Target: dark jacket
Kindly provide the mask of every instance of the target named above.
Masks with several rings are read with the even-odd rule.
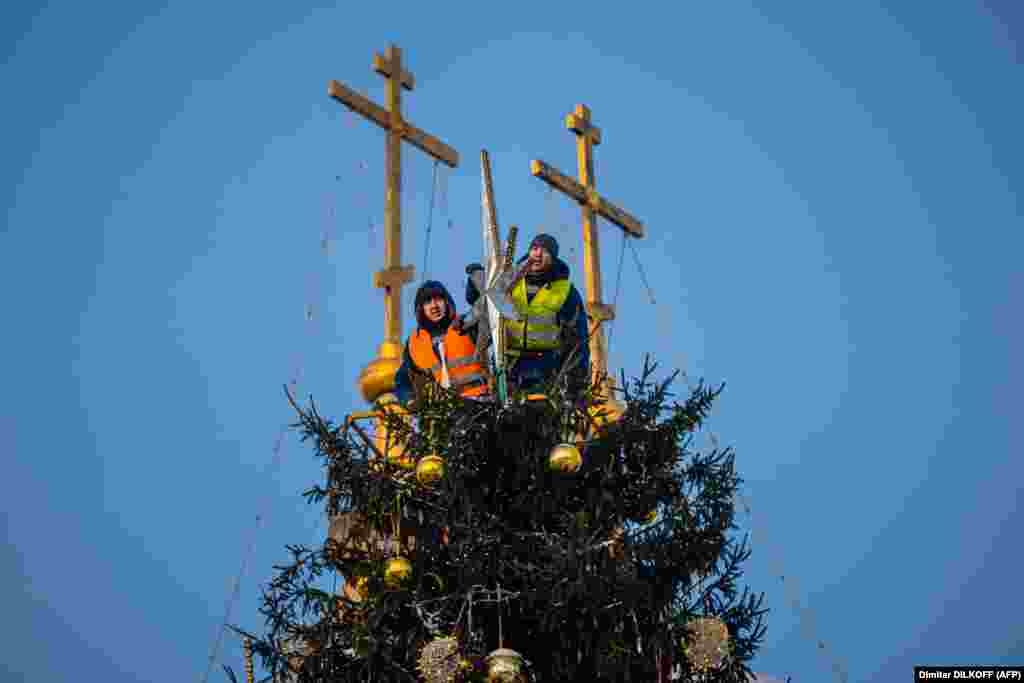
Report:
[[[456,308],[453,299],[448,291],[439,281],[428,281],[423,284],[418,291],[414,301],[414,308],[417,325],[414,334],[421,330],[427,331],[435,341],[446,334],[449,327],[456,317]],[[407,339],[403,349],[402,362],[395,375],[395,395],[400,402],[406,403],[415,398],[420,388],[433,379],[429,373],[416,366],[412,359],[409,348],[409,340]],[[440,294],[447,300],[447,309],[445,317],[437,323],[432,323],[423,315],[422,304],[434,296]],[[475,334],[470,337],[475,341]]]
[[[557,322],[563,327],[562,346],[558,351],[542,354],[538,357],[521,357],[513,366],[510,373],[511,379],[522,387],[530,386],[551,378],[560,369],[563,362],[578,344],[577,356],[578,360],[573,372],[580,377],[589,376],[590,364],[588,337],[588,319],[582,298],[576,288],[570,284],[569,294],[556,317]],[[529,291],[531,285],[542,286],[550,282],[570,279],[570,269],[564,261],[556,258],[549,270],[539,274],[526,273],[528,300],[532,300],[533,296]]]

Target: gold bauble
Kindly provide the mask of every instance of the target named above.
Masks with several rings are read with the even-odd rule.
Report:
[[[572,473],[578,471],[582,464],[582,457],[579,450],[575,445],[567,443],[563,443],[555,446],[549,454],[548,461],[549,468],[555,470],[565,473]]]
[[[688,635],[684,638],[682,643],[687,658],[694,669],[703,672],[719,668],[729,654],[730,648],[729,634],[727,626],[719,619],[715,617],[701,617],[691,620],[687,625]]]
[[[501,648],[491,653],[485,658],[488,683],[527,683],[527,677],[525,671],[525,662],[519,653],[511,649]]]
[[[445,462],[439,455],[429,455],[420,459],[416,466],[416,476],[418,481],[424,485],[430,485],[441,479],[445,473]]]
[[[357,578],[354,582],[350,579],[346,579],[343,587],[343,591],[346,597],[353,602],[359,603],[365,600],[368,595],[368,577],[363,576]]]
[[[383,394],[394,390],[394,380],[396,372],[400,366],[403,349],[401,342],[385,342],[378,347],[378,358],[370,362],[362,371],[358,379],[358,386],[363,397],[368,403],[372,403]]]
[[[459,672],[461,659],[460,660],[458,641],[452,637],[444,637],[433,640],[422,648],[418,660],[418,667],[427,683],[451,683]]]
[[[398,588],[410,578],[412,574],[412,565],[410,561],[403,557],[394,557],[386,560],[384,575],[385,584],[390,588]]]

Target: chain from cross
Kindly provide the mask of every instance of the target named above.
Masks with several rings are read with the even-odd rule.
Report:
[[[584,248],[584,263],[587,313],[597,326],[589,340],[592,374],[595,382],[604,381],[607,376],[607,347],[602,322],[616,319],[614,307],[602,302],[602,286],[597,217],[603,217],[623,230],[628,237],[641,238],[645,236],[643,224],[624,210],[605,199],[597,192],[592,148],[601,143],[601,129],[591,124],[591,112],[587,106],[580,104],[565,119],[565,126],[577,135],[578,180],[568,177],[541,160],[531,160],[531,173],[581,204]]]
[[[401,112],[401,89],[412,91],[415,83],[413,75],[403,67],[401,49],[392,44],[385,51],[384,55],[374,54],[372,68],[386,78],[387,109],[383,108],[337,81],[331,80],[328,86],[328,95],[387,131],[385,172],[386,194],[384,227],[385,241],[384,268],[373,275],[373,286],[384,289],[385,307],[385,344],[401,345],[401,288],[415,277],[414,265],[401,266],[401,143],[403,139],[452,168],[457,167],[459,160],[458,152],[437,138],[417,128],[404,119]]]

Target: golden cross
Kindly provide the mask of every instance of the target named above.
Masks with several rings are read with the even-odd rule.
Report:
[[[601,143],[601,130],[590,122],[590,109],[581,103],[565,119],[566,127],[577,135],[577,149],[579,181],[566,176],[542,161],[531,160],[531,173],[577,201],[582,209],[585,279],[587,312],[594,322],[615,320],[615,312],[613,307],[602,302],[602,284],[596,216],[602,216],[624,230],[626,235],[638,238],[644,237],[643,224],[628,213],[597,194],[592,147]],[[607,352],[603,327],[600,323],[590,337],[590,351],[592,374],[595,382],[602,381],[607,375]]]
[[[453,168],[458,165],[459,156],[456,150],[404,120],[401,113],[401,89],[413,90],[414,76],[403,68],[401,49],[393,45],[387,48],[383,56],[375,53],[372,67],[386,78],[387,109],[383,108],[335,80],[329,81],[328,94],[352,110],[371,120],[386,131],[386,193],[384,227],[385,241],[384,268],[373,275],[373,286],[384,289],[385,313],[385,338],[378,351],[378,358],[364,369],[358,381],[365,400],[372,402],[384,393],[393,390],[393,377],[402,354],[401,329],[401,287],[414,279],[414,265],[401,266],[401,143],[403,139]]]

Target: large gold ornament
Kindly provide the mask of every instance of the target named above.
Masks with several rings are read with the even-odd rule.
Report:
[[[424,485],[429,485],[434,483],[441,479],[445,473],[445,462],[439,455],[429,455],[420,459],[416,467],[416,476],[418,481]]]
[[[357,381],[361,394],[365,401],[372,403],[382,395],[394,390],[394,379],[396,372],[401,365],[403,350],[401,341],[386,341],[378,348],[378,357],[367,365],[362,371]]]
[[[418,667],[427,683],[451,683],[459,672],[461,660],[459,650],[458,641],[452,637],[436,638],[421,649],[418,661]]]
[[[384,579],[387,586],[393,589],[398,588],[410,578],[412,574],[412,565],[410,561],[403,557],[394,557],[387,560],[385,564]]]
[[[527,678],[525,670],[525,663],[521,655],[516,651],[506,648],[500,648],[490,653],[485,659],[488,683],[527,683]]]
[[[563,443],[555,446],[549,454],[548,461],[549,468],[565,473],[573,473],[579,470],[582,464],[582,457],[579,450],[575,445],[567,443]]]
[[[691,620],[687,625],[688,635],[681,641],[687,658],[694,669],[703,672],[719,668],[730,653],[730,645],[728,628],[721,620],[715,617],[702,617]]]

